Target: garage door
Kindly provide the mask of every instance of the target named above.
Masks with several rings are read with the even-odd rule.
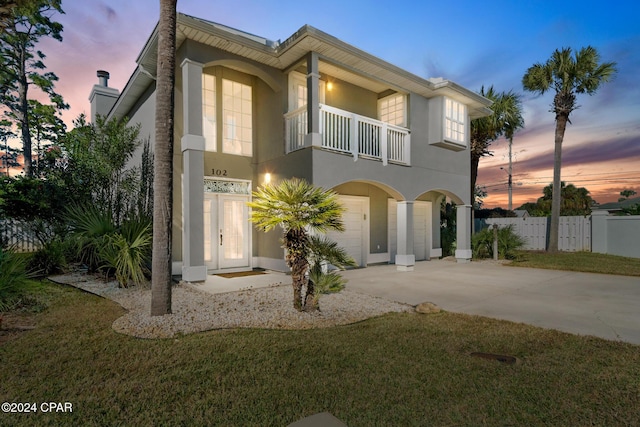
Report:
[[[369,207],[368,198],[351,196],[340,196],[339,199],[347,211],[343,214],[343,222],[346,230],[343,233],[331,231],[326,236],[335,241],[351,255],[359,266],[366,266],[368,250],[369,214]]]

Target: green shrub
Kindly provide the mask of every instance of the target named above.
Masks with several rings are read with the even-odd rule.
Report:
[[[46,243],[45,243],[43,247],[34,253],[31,258],[28,267],[30,272],[35,275],[40,276],[46,276],[58,273],[63,273],[68,268],[67,255],[69,246],[70,245],[59,239],[55,239]]]
[[[76,254],[78,261],[86,264],[90,272],[96,271],[101,267],[103,263],[98,252],[107,242],[108,236],[114,233],[116,229],[110,213],[99,209],[93,205],[87,206],[80,206],[76,205],[67,210],[69,220],[72,232],[72,238],[76,247]]]
[[[498,229],[498,258],[505,259],[513,259],[516,255],[516,251],[524,246],[525,240],[513,231],[513,225]],[[482,230],[474,235],[472,239],[473,258],[492,258],[494,254],[493,249],[494,237],[493,230],[491,227]]]
[[[143,221],[129,221],[124,223],[119,233],[115,233],[107,236],[105,240],[105,244],[98,249],[98,253],[102,261],[101,268],[109,272],[113,272],[117,280],[122,287],[127,287],[132,284],[139,285],[144,282],[146,273],[148,273],[147,263],[150,253],[152,239],[151,226]]]
[[[309,239],[309,244],[310,254],[308,260],[310,265],[309,278],[314,282],[316,294],[320,293],[327,294],[325,293],[339,292],[343,289],[347,281],[335,271],[325,271],[329,264],[339,269],[343,269],[347,267],[355,267],[356,263],[348,253],[335,242],[325,237],[311,236]]]
[[[21,295],[27,288],[29,281],[29,275],[27,274],[26,267],[28,262],[28,258],[22,254],[16,254],[13,250],[0,248],[0,311],[6,311],[13,307],[19,300]]]

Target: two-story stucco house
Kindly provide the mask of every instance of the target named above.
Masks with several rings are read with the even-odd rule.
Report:
[[[440,203],[445,196],[457,203],[457,260],[470,260],[470,222],[471,208],[469,134],[470,120],[490,114],[488,100],[450,81],[440,78],[425,80],[312,27],[305,26],[281,43],[190,16],[177,14],[177,61],[175,97],[174,204],[173,271],[189,281],[203,281],[208,273],[245,270],[257,267],[286,271],[279,232],[256,232],[249,222],[247,203],[257,186],[291,177],[303,178],[315,185],[336,190],[347,209],[346,232],[331,235],[362,265],[385,262],[395,263],[399,270],[411,270],[416,261],[440,256]],[[101,114],[142,124],[142,135],[153,141],[157,30],[152,33],[137,59],[137,68],[121,93],[107,86],[108,72],[99,72],[100,81],[91,92],[92,115]]]

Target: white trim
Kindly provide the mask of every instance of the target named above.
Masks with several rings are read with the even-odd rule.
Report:
[[[206,280],[207,272],[207,268],[204,266],[197,266],[187,267],[183,266],[181,271],[182,275],[182,280],[189,282],[200,282]]]
[[[181,137],[181,151],[183,152],[187,150],[205,151],[205,139],[203,136],[197,135],[186,134]]]

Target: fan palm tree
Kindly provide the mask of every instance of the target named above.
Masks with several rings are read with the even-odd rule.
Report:
[[[471,123],[470,144],[471,159],[471,185],[472,195],[476,185],[479,162],[480,158],[492,154],[489,150],[490,143],[503,135],[512,141],[515,132],[524,126],[524,120],[522,116],[522,109],[520,95],[512,91],[498,93],[492,85],[485,91],[484,85],[478,94],[492,101],[491,109],[494,113],[489,116],[473,120]]]
[[[282,181],[279,185],[266,185],[253,192],[253,201],[247,204],[252,210],[250,219],[260,230],[269,231],[279,226],[283,229],[282,243],[286,251],[285,260],[291,271],[293,291],[293,302],[294,308],[300,311],[313,311],[319,309],[313,283],[308,281],[307,274],[309,269],[310,245],[310,234],[315,232],[324,233],[330,230],[345,231],[341,216],[346,209],[337,201],[337,194],[333,191],[315,187],[302,179],[294,178]],[[306,285],[306,291],[303,296],[302,291]]]
[[[528,69],[522,80],[524,89],[536,93],[543,94],[549,90],[555,91],[552,107],[556,123],[555,132],[554,168],[553,188],[561,189],[561,169],[562,145],[567,123],[571,123],[570,114],[577,108],[576,99],[577,94],[585,93],[592,95],[597,91],[601,84],[610,80],[616,71],[615,62],[606,62],[600,63],[600,56],[595,48],[589,46],[573,53],[571,48],[556,49],[549,60],[545,64],[537,63]],[[548,252],[558,252],[558,237],[561,200],[561,191],[555,191],[552,196],[551,221]]]
[[[173,190],[173,157],[175,63],[176,53],[176,8],[177,0],[160,0],[160,14],[158,26],[158,49],[156,91],[155,130],[156,136],[154,154],[154,181],[152,261],[152,289],[151,316],[171,314],[171,265]]]

